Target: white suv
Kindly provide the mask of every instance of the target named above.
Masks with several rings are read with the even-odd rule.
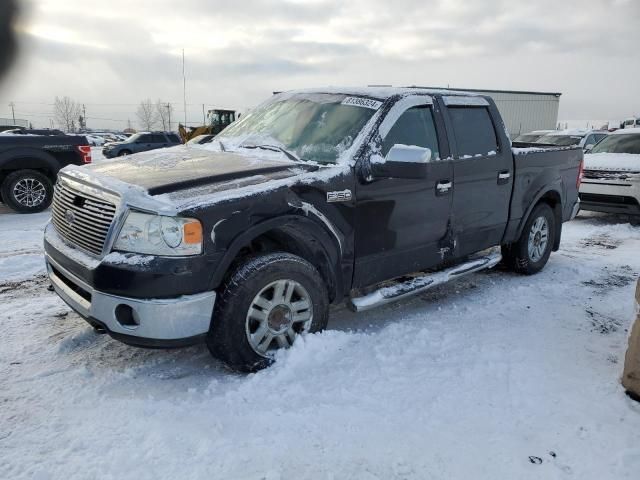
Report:
[[[640,215],[640,128],[630,128],[616,131],[596,145],[584,158],[584,176],[580,188],[580,208],[583,210]]]

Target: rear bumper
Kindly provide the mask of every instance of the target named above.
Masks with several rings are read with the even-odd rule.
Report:
[[[131,298],[108,294],[98,291],[64,268],[49,255],[45,255],[48,276],[55,291],[67,304],[93,326],[103,328],[115,338],[129,344],[151,347],[173,347],[197,343],[209,331],[216,295],[215,291],[173,298],[153,299]]]

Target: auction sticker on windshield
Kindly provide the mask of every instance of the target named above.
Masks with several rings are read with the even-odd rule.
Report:
[[[377,110],[382,104],[382,102],[375,100],[365,98],[355,97],[346,97],[341,103],[342,105],[346,105],[363,107],[372,109]]]

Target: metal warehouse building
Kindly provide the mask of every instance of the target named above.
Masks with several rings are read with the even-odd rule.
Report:
[[[510,135],[513,139],[520,134],[536,130],[548,130],[557,128],[559,104],[561,93],[538,92],[522,91],[487,90],[449,88],[445,90],[473,92],[490,96],[495,102],[502,116]]]

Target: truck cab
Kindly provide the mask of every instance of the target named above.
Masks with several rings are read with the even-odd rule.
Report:
[[[125,161],[63,171],[57,186],[52,222],[45,231],[45,251],[50,279],[57,293],[92,325],[129,344],[161,347],[206,342],[212,354],[239,370],[250,371],[269,365],[276,350],[290,346],[298,336],[326,328],[330,304],[345,302],[359,312],[503,262],[511,269],[528,275],[539,271],[559,246],[562,223],[576,214],[582,149],[573,147],[512,149],[499,112],[489,96],[411,88],[344,89],[330,88],[287,92],[274,96],[205,144],[189,144],[162,153],[146,152]]]

